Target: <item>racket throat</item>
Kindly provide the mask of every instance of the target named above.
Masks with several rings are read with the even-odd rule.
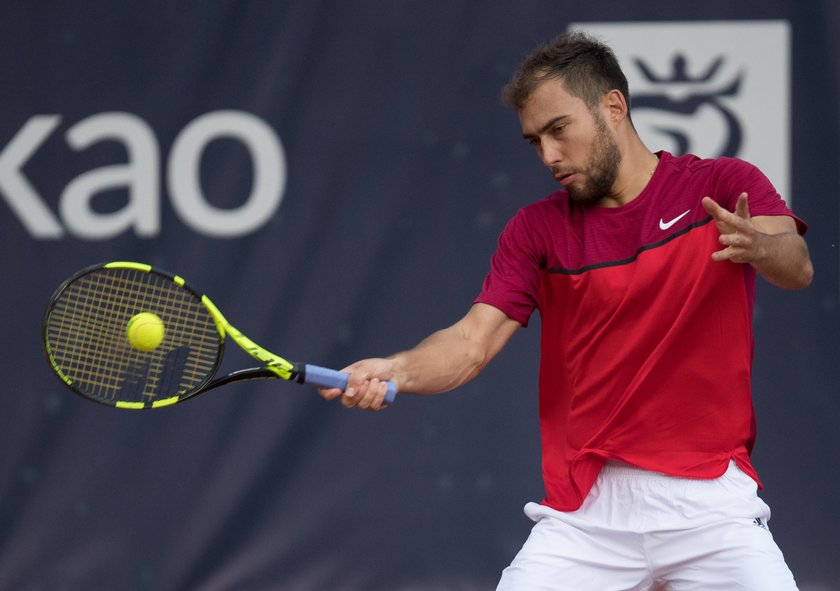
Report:
[[[289,380],[300,384],[304,384],[306,379],[306,364],[300,363],[292,363],[292,367],[289,373]]]

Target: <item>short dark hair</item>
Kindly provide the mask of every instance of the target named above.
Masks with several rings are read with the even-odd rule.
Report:
[[[576,31],[562,34],[546,44],[539,46],[522,60],[509,83],[503,88],[502,97],[505,104],[520,110],[542,81],[553,79],[562,80],[568,92],[584,101],[589,109],[594,109],[606,93],[615,89],[622,93],[629,106],[630,99],[627,80],[612,49],[600,41],[583,32]]]

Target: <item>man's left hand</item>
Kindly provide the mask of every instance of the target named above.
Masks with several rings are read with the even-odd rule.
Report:
[[[712,254],[713,261],[723,261],[728,260],[738,263],[749,263],[761,259],[763,255],[761,235],[753,223],[749,212],[747,192],[739,195],[734,213],[730,212],[708,197],[702,198],[702,206],[712,217],[720,234],[720,243],[726,247]]]

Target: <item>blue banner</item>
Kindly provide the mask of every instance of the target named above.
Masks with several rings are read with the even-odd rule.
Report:
[[[754,396],[759,428],[753,459],[766,487],[762,495],[774,511],[771,527],[803,591],[840,588],[839,512],[837,508],[840,399],[840,263],[840,175],[840,11],[835,3],[797,0],[622,3],[302,1],[12,3],[1,21],[0,226],[3,243],[3,408],[0,423],[0,590],[491,590],[531,529],[521,506],[543,497],[537,412],[538,318],[473,383],[439,397],[404,396],[383,413],[352,412],[321,399],[309,388],[278,381],[240,382],[164,410],[129,412],[94,404],[74,395],[51,374],[41,346],[42,314],[56,285],[81,267],[107,260],[138,260],[176,272],[211,297],[235,326],[264,347],[293,359],[339,368],[360,358],[403,350],[463,316],[478,293],[502,227],[519,208],[557,189],[521,135],[516,115],[500,103],[499,92],[526,51],[570,28],[587,28],[614,45],[628,76],[639,130],[650,149],[741,157],[759,164],[810,228],[807,237],[817,276],[807,291],[785,292],[760,282],[755,313]],[[244,353],[229,346],[223,371],[253,365]]]

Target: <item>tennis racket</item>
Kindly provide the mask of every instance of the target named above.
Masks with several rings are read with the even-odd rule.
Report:
[[[64,282],[52,296],[44,317],[43,342],[49,364],[57,376],[74,391],[91,400],[123,409],[145,409],[166,407],[220,386],[242,380],[277,378],[320,387],[346,389],[349,374],[314,365],[290,362],[262,348],[230,324],[209,298],[188,286],[183,278],[145,264],[130,262],[111,262],[83,269]],[[226,337],[230,338],[250,355],[261,362],[262,366],[239,370],[214,379],[222,360]],[[139,331],[133,324],[139,318],[156,320],[149,332]],[[385,403],[392,404],[396,394],[395,383],[388,382]]]

